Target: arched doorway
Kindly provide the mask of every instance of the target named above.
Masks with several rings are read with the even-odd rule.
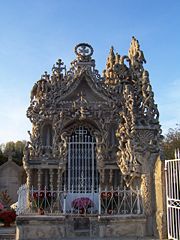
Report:
[[[78,126],[73,132],[69,138],[68,145],[68,157],[67,164],[66,177],[67,189],[69,193],[93,193],[98,192],[99,182],[96,159],[96,143],[95,138],[88,128],[84,126]]]
[[[78,202],[81,198],[83,201],[89,199],[93,204],[93,208],[89,211],[98,211],[98,206],[99,174],[97,169],[96,154],[96,141],[91,130],[87,127],[82,125],[76,127],[72,132],[68,139],[68,151],[66,169],[66,174],[64,188],[66,191],[66,211],[69,212],[78,213],[80,209],[74,208],[73,202],[77,200]]]

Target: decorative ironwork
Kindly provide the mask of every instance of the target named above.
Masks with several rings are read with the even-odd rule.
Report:
[[[73,192],[84,193],[97,192],[98,190],[98,174],[96,160],[95,146],[96,144],[95,139],[90,133],[87,128],[83,127],[85,126],[81,126],[77,129],[76,129],[69,139],[68,146],[68,163],[67,167],[68,171],[67,174],[68,192],[73,193]]]
[[[167,207],[167,217],[168,235],[168,239],[172,239],[176,240],[180,239],[180,159],[177,159],[173,160],[166,160],[165,163],[165,169],[166,185],[166,189]]]
[[[52,189],[47,189],[46,186],[43,190],[38,188],[38,190],[33,188],[29,189],[24,185],[18,191],[19,198],[18,199],[18,209],[17,214],[20,215],[37,213],[40,209],[43,214],[50,215],[59,215],[63,214],[78,215],[116,215],[136,215],[143,214],[141,198],[140,197],[140,192],[139,188],[134,191],[126,188],[122,189],[119,188],[115,189],[99,189],[99,193],[93,193],[87,194],[83,196],[79,193],[74,193],[70,196],[68,196],[68,192],[64,189],[64,191],[60,191]],[[29,198],[31,204],[27,205],[28,199]],[[26,199],[26,201],[21,201],[21,199]],[[73,198],[70,197],[73,196]]]

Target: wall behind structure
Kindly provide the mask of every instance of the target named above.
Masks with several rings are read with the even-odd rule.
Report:
[[[0,166],[0,191],[6,191],[7,189],[8,194],[11,198],[13,202],[16,202],[18,198],[17,191],[22,184],[25,183],[26,175],[25,177],[25,172],[22,166],[18,166],[15,162],[11,161],[7,161],[7,162]]]

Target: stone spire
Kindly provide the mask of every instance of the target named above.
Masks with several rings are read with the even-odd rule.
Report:
[[[110,49],[109,55],[107,59],[106,68],[110,70],[113,70],[113,67],[115,63],[115,59],[114,48],[113,45]]]
[[[131,66],[135,69],[138,69],[143,70],[143,63],[147,63],[146,62],[143,51],[141,50],[140,49],[140,45],[137,39],[133,36],[131,42],[130,48],[129,49],[128,56],[131,62]]]
[[[116,57],[114,52],[114,48],[113,45],[110,49],[110,50],[106,63],[106,69],[103,71],[103,75],[105,78],[106,79],[105,82],[107,85],[111,85],[112,86],[116,84],[114,71],[114,67],[116,60],[117,62],[117,57]]]

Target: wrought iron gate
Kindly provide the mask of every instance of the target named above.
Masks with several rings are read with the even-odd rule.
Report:
[[[96,161],[95,146],[96,144],[95,139],[92,135],[88,129],[83,126],[78,127],[69,138],[68,149],[68,161],[67,182],[68,186],[67,187],[67,191],[70,193],[91,193],[98,192],[98,173],[96,165]]]
[[[167,207],[167,217],[168,235],[168,239],[170,239],[179,240],[180,238],[180,159],[176,159],[172,160],[166,160],[165,163],[165,169],[166,185],[166,189]]]

